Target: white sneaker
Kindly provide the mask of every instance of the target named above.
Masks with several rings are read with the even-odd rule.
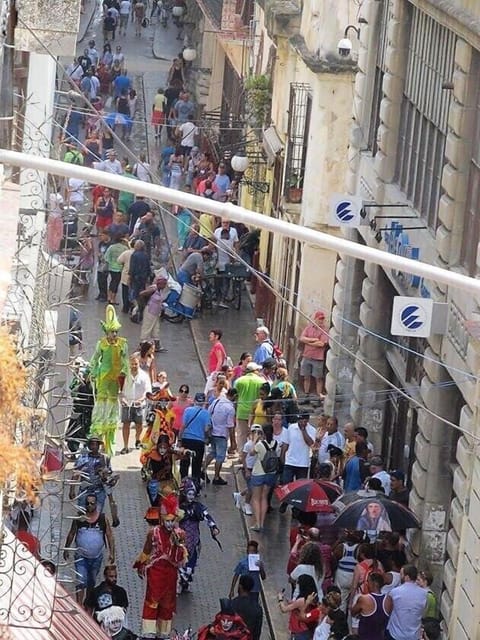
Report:
[[[246,503],[243,506],[243,511],[245,515],[249,516],[253,515],[253,512],[250,504]]]
[[[237,509],[241,509],[242,505],[241,500],[241,494],[238,492],[233,492],[233,497],[235,505]]]

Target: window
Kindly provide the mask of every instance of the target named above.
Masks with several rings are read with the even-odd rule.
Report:
[[[303,184],[305,171],[312,101],[309,84],[291,83],[290,88],[290,96],[288,116],[287,145],[287,151],[285,177],[285,194],[289,202],[302,202]]]
[[[443,167],[448,115],[452,92],[442,89],[443,82],[451,82],[454,66],[455,34],[413,6],[412,15],[406,79],[402,106],[396,170],[396,179],[402,189],[431,229],[435,230],[438,225],[438,204],[440,196],[441,178]]]
[[[390,4],[390,0],[380,4],[377,16],[378,36],[377,52],[374,83],[368,135],[368,149],[372,151],[372,156],[375,156],[378,149],[377,140],[377,135],[380,122],[380,108],[383,95],[383,79],[386,71],[385,60],[385,54],[387,46],[387,30]]]
[[[471,161],[464,222],[461,255],[461,262],[470,276],[477,274],[478,269],[476,265],[477,258],[478,246],[480,239],[480,91],[478,91],[476,112],[475,117],[476,124],[472,147],[472,157]],[[477,56],[478,60],[480,63],[480,56]]]

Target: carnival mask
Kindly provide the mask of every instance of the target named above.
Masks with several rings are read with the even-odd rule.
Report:
[[[221,622],[222,630],[225,632],[229,632],[231,629],[233,625],[233,620],[229,617],[223,617],[221,618]]]
[[[167,531],[172,532],[175,528],[175,522],[173,519],[169,519],[164,521],[164,526]]]
[[[196,492],[194,490],[191,490],[187,491],[185,495],[186,495],[187,502],[191,503],[195,500],[196,496]]]
[[[168,452],[168,447],[166,446],[159,446],[158,449],[157,448],[159,454],[163,456],[167,454]]]

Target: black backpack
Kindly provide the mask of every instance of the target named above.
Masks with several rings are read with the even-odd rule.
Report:
[[[266,453],[261,461],[261,465],[263,470],[266,474],[277,473],[279,469],[279,459],[276,452],[277,445],[277,441],[274,441],[274,446],[270,448],[269,445],[265,442],[262,443],[266,449]]]

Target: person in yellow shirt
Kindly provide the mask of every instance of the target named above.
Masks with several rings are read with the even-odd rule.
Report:
[[[270,390],[270,384],[266,382],[260,387],[259,392],[259,398],[253,405],[251,413],[249,419],[249,429],[253,424],[257,424],[263,426],[270,421],[268,413],[266,408],[264,405],[264,401],[267,400]]]
[[[209,214],[205,213],[201,213],[198,220],[200,226],[199,235],[204,238],[209,240],[213,237],[214,233],[215,217]]]
[[[344,451],[345,461],[346,461],[355,455],[356,440],[354,431],[355,427],[353,422],[349,421],[344,426],[344,432],[345,442]]]
[[[154,126],[155,134],[155,139],[160,139],[161,135],[162,127],[165,122],[165,114],[166,98],[164,94],[164,90],[162,88],[158,88],[155,96],[153,105],[152,110],[152,125]]]

